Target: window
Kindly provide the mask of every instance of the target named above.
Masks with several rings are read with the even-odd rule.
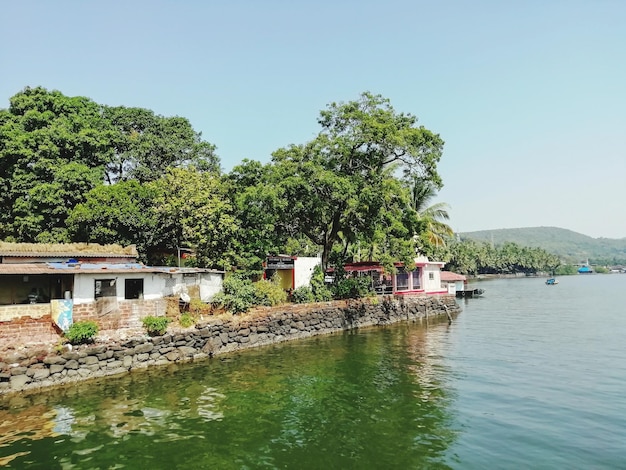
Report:
[[[144,279],[125,279],[125,299],[139,299],[143,298],[144,284]]]
[[[105,279],[101,280],[95,280],[95,286],[94,297],[97,299],[103,297],[116,297],[117,293],[116,292],[116,279]]]
[[[429,280],[434,280],[434,274],[433,272],[429,272]]]
[[[403,272],[399,271],[396,275],[396,289],[397,291],[408,290],[409,286],[409,275],[407,272]]]
[[[412,272],[412,287],[414,290],[419,289],[421,288],[420,281],[420,271],[421,270],[417,269],[413,271]]]

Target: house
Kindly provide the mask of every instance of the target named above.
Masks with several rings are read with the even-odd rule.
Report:
[[[448,271],[441,271],[440,275],[442,288],[446,288],[448,293],[454,295],[458,292],[464,291],[467,280],[466,276],[456,273]]]
[[[371,278],[374,290],[380,294],[444,294],[448,292],[447,287],[442,287],[441,278],[441,270],[445,263],[430,260],[425,256],[420,256],[414,259],[415,266],[414,270],[407,270],[403,263],[395,263],[395,273],[387,272],[379,262],[372,261],[347,263],[343,267],[348,275],[357,276],[367,276]],[[331,268],[327,272],[327,279],[331,280],[335,270]]]
[[[150,315],[164,315],[166,311],[166,297],[175,296],[193,290],[201,300],[207,302],[221,289],[224,271],[195,268],[149,267],[136,262],[137,254],[135,247],[103,246],[96,244],[62,244],[56,245],[0,243],[0,338],[16,332],[48,336],[58,336],[59,330],[65,330],[72,321],[93,320],[103,329],[135,328],[141,326],[141,318]],[[23,326],[18,329],[14,328],[17,323]],[[59,318],[65,319],[61,324]]]
[[[321,257],[301,257],[285,255],[267,256],[263,267],[264,271],[263,275],[264,279],[269,279],[277,277],[282,287],[287,291],[291,291],[303,286],[309,286],[315,267],[321,265]]]

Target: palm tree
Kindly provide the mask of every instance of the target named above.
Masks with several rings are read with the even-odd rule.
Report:
[[[415,177],[413,181],[411,190],[412,196],[411,203],[413,208],[417,213],[422,224],[423,229],[422,234],[428,242],[437,248],[445,246],[445,239],[449,237],[453,236],[454,232],[450,226],[443,222],[449,220],[448,205],[441,202],[429,205],[430,201],[437,195],[437,190],[434,184],[429,180],[419,177]]]

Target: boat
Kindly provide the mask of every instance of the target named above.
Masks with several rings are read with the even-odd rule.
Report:
[[[456,291],[456,297],[461,298],[470,298],[479,297],[483,295],[485,291],[484,289],[475,288],[475,289],[460,290]]]
[[[559,281],[555,278],[550,278],[545,281],[546,286],[547,285],[555,285],[559,283]]]

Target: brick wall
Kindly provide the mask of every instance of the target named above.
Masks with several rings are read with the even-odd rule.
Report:
[[[0,348],[42,343],[52,343],[62,339],[62,332],[53,324],[50,309],[50,304],[23,304],[19,305],[0,306]],[[118,302],[115,310],[102,314],[96,302],[73,305],[73,318],[74,322],[91,320],[97,323],[100,331],[116,331],[126,329],[138,329],[142,327],[141,319],[150,315],[159,316],[165,314],[166,306],[166,299],[159,299],[155,300],[131,300]]]

